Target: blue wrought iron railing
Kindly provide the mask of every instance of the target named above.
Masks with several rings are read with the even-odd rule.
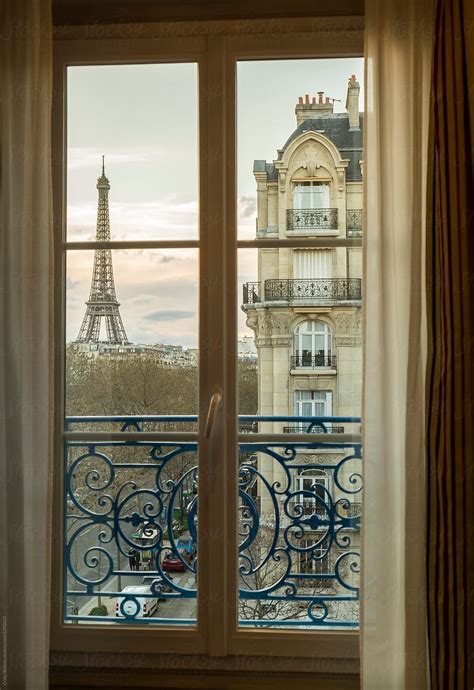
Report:
[[[67,418],[64,450],[65,464],[65,600],[64,617],[69,622],[135,623],[189,625],[196,623],[197,574],[199,558],[198,529],[198,480],[197,443],[164,433],[165,440],[150,440],[148,432],[197,431],[197,416],[84,416]],[[358,626],[359,533],[362,484],[362,466],[359,417],[245,416],[239,418],[240,429],[238,490],[239,494],[239,619],[242,626],[333,628],[353,628]],[[268,434],[282,434],[286,422],[313,431],[291,438],[268,441]],[[343,424],[345,433],[333,438],[334,424]]]

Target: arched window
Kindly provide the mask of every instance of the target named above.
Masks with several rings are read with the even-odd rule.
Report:
[[[305,514],[322,513],[328,500],[329,479],[326,471],[314,469],[303,470],[295,478],[295,489],[297,493],[297,502],[301,504]]]
[[[331,348],[331,331],[328,325],[324,322],[315,320],[316,321],[306,321],[298,325],[295,331],[294,340],[294,367],[334,367],[334,359]]]

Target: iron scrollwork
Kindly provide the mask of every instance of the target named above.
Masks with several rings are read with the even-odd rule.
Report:
[[[299,210],[287,209],[287,229],[290,231],[306,231],[329,230],[336,230],[338,226],[338,208],[318,208],[316,209],[305,209]]]
[[[111,423],[118,430],[136,432],[136,439],[87,441],[66,437],[65,446],[65,619],[70,622],[145,623],[187,625],[196,623],[198,552],[198,475],[197,443],[140,440],[141,431],[151,427],[152,417],[107,418],[69,418],[68,428],[84,425],[89,431]],[[358,622],[358,586],[359,536],[362,481],[360,442],[324,442],[324,434],[345,430],[334,423],[358,423],[357,418],[293,418],[303,439],[299,442],[273,444],[252,442],[251,434],[257,433],[260,417],[247,417],[240,422],[248,425],[249,441],[241,444],[238,483],[239,531],[239,613],[241,626],[268,626],[356,627]],[[156,425],[186,423],[196,424],[196,417],[165,417],[154,420]],[[144,615],[144,601],[150,609],[158,602],[151,615]]]

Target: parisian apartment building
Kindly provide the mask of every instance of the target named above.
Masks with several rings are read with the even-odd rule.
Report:
[[[337,246],[337,238],[359,238],[362,234],[363,172],[363,114],[359,108],[360,87],[354,75],[348,80],[345,112],[334,112],[334,103],[321,92],[300,97],[295,108],[295,127],[272,161],[255,160],[253,169],[257,191],[256,237],[261,240],[282,239],[304,239],[307,246],[286,248],[261,247],[258,251],[258,276],[256,281],[244,284],[242,308],[254,333],[258,365],[258,414],[266,416],[359,417],[361,409],[362,355],[361,311],[362,279],[362,256],[360,247]],[[296,489],[320,483],[337,496],[337,488],[328,486],[329,474],[314,469],[314,462],[337,464],[345,454],[333,448],[324,452],[305,450],[311,470],[295,478]],[[261,423],[261,432],[296,433],[309,430],[308,423],[282,421]],[[259,468],[270,483],[281,479],[279,465],[263,454],[259,454]],[[324,430],[334,434],[360,431],[354,424],[335,421],[326,424]],[[262,515],[272,510],[270,496],[259,490],[260,511]],[[317,240],[317,246],[308,247],[308,240]],[[353,505],[346,509],[351,512],[361,507]]]

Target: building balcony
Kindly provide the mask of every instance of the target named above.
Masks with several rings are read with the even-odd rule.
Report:
[[[311,354],[295,355],[291,357],[291,369],[295,369],[300,368],[307,369],[326,368],[334,370],[336,369],[336,355],[319,354],[309,355]]]
[[[362,296],[362,280],[358,278],[328,278],[326,279],[269,279],[264,282],[262,292],[262,284],[257,282],[245,283],[243,287],[243,305],[265,302],[280,302],[293,303],[302,300],[317,303],[360,301]]]
[[[283,426],[283,433],[293,433],[297,434],[310,433],[320,434],[325,433],[344,433],[345,426],[329,423],[312,423],[310,424],[302,423],[298,425],[288,426]]]
[[[199,464],[198,457],[197,416],[109,416],[67,417],[65,426],[64,483],[65,622],[124,625],[187,626],[196,624],[198,588],[197,567],[199,556]],[[362,460],[360,435],[342,432],[360,423],[359,417],[269,416],[240,416],[239,460],[236,468],[238,503],[236,538],[239,554],[239,625],[332,630],[357,628],[359,539],[362,487]],[[280,433],[277,443],[263,432],[267,424],[278,427],[284,422],[288,441]],[[315,571],[325,586],[315,588],[313,580]],[[324,615],[313,615],[316,607],[324,608]],[[143,603],[147,603],[147,615],[142,615]],[[302,564],[312,563],[311,572]]]
[[[243,304],[254,304],[262,302],[261,282],[248,282],[243,285]]]
[[[300,232],[302,233],[333,230],[337,232],[338,226],[338,208],[319,208],[315,209],[307,209],[299,210],[287,209],[287,231],[292,232]]]
[[[331,234],[337,233],[339,226],[337,208],[317,208],[317,209],[287,210],[287,231],[291,233],[300,233],[304,234],[321,232]],[[360,237],[362,234],[362,222],[363,214],[362,209],[346,209],[346,231],[348,237]]]
[[[346,211],[346,232],[348,237],[358,237],[362,236],[362,209],[350,209]]]

